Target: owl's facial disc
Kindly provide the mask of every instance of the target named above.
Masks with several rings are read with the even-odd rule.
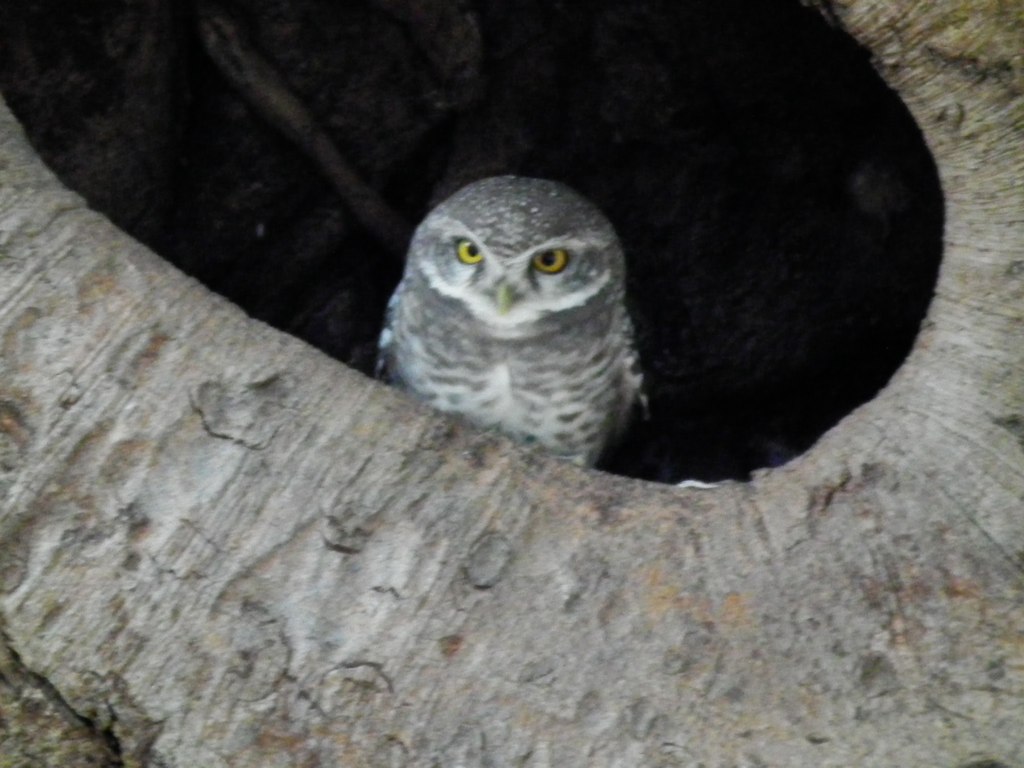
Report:
[[[437,212],[424,222],[418,234],[424,242],[422,247],[412,249],[418,258],[409,265],[420,273],[433,290],[446,297],[457,301],[495,334],[508,338],[529,336],[541,329],[540,322],[555,314],[583,308],[615,279],[615,260],[622,257],[611,229],[599,229],[581,236],[551,225],[532,232],[527,221],[516,227],[465,221]]]
[[[525,268],[527,273],[521,288],[514,283],[510,275],[499,280],[495,294],[495,301],[498,313],[501,317],[507,315],[515,303],[532,294],[543,295],[544,283],[565,270],[570,262],[569,252],[563,248],[540,248],[521,255],[513,261],[509,261],[510,273],[515,274],[524,271],[523,261],[528,261],[529,266]]]
[[[481,262],[473,265],[459,264],[455,275],[444,275],[433,269],[434,263],[424,265],[428,278],[437,290],[449,297],[458,300],[480,321],[501,335],[510,337],[528,335],[541,320],[552,315],[581,307],[605,288],[611,278],[607,269],[592,264],[585,279],[573,280],[581,276],[570,274],[545,274],[534,267],[533,262],[537,257],[537,248],[511,257],[503,257],[489,251],[484,244],[481,248],[485,255]],[[589,265],[581,264],[581,270]]]

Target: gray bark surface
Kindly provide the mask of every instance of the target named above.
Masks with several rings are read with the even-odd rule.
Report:
[[[39,688],[102,738],[114,764],[177,766],[961,766],[987,760],[1024,766],[1024,73],[1024,19],[1001,6],[847,0],[832,7],[914,113],[938,162],[947,204],[946,249],[936,296],[913,353],[888,386],[793,464],[711,490],[675,489],[579,469],[449,421],[240,313],[91,212],[41,165],[6,108],[0,112],[0,622],[3,633],[2,677]]]

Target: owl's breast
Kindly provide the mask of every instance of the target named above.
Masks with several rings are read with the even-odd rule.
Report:
[[[472,414],[477,421],[489,426],[496,426],[506,430],[523,421],[526,409],[513,384],[512,368],[508,362],[500,362],[481,369],[471,388],[466,394],[463,408]]]
[[[609,349],[606,354],[568,354],[563,350],[534,349],[516,349],[510,358],[481,366],[470,387],[464,389],[450,409],[462,413],[480,426],[496,428],[525,443],[539,443],[555,453],[592,464],[607,440],[610,424],[609,415],[620,408],[613,372],[615,353]]]
[[[422,305],[405,308],[410,314],[400,313],[393,346],[394,364],[403,387],[440,410],[457,413],[481,427],[497,429],[524,443],[538,443],[553,452],[592,465],[614,433],[631,403],[622,391],[621,380],[628,348],[620,342],[623,337],[607,328],[619,319],[614,312],[571,328],[556,322],[536,334],[522,338],[494,338],[452,306],[428,314]]]

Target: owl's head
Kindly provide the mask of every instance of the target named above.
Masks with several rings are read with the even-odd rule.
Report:
[[[429,287],[449,299],[461,302],[476,318],[496,329],[521,330],[557,313],[591,307],[599,311],[610,302],[621,301],[625,266],[621,247],[611,224],[596,206],[563,184],[548,180],[511,176],[484,178],[465,187],[433,209],[417,229],[410,247],[406,269],[416,271]]]

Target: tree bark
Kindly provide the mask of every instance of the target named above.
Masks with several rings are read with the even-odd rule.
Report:
[[[93,214],[39,163],[9,112],[0,109],[0,613],[4,644],[0,673],[8,683],[42,692],[67,719],[92,732],[113,764],[174,766],[335,765],[357,766],[914,765],[1024,764],[1024,192],[1023,19],[1000,5],[849,0],[831,6],[836,18],[875,54],[877,66],[914,113],[938,162],[947,204],[945,257],[935,299],[912,354],[886,389],[788,466],[710,490],[681,490],[583,470],[452,422],[244,315]]]

